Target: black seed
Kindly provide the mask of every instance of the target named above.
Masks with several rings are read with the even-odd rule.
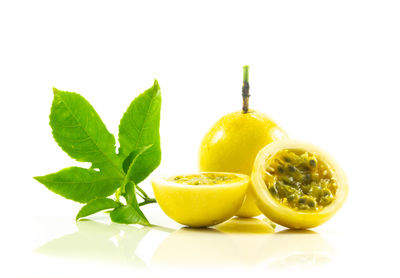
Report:
[[[306,173],[304,177],[304,183],[308,184],[312,181],[312,177],[310,173]]]
[[[284,161],[287,162],[291,162],[290,158],[286,157],[284,157]]]
[[[298,202],[300,203],[298,204],[305,204],[306,202],[306,198],[300,198]]]
[[[293,201],[294,200],[296,196],[293,194],[292,194],[287,197],[288,201]]]
[[[315,204],[316,205],[314,200],[310,199],[311,200],[308,200],[307,204],[308,206],[313,208],[314,206],[315,208]]]
[[[292,185],[294,181],[293,178],[294,177],[285,177],[287,176],[283,177],[282,181],[286,184],[288,185]]]
[[[278,166],[278,168],[277,166],[278,172],[283,173],[284,173],[284,170],[282,166]]]
[[[289,165],[288,168],[289,172],[293,172],[291,173],[295,172],[295,167],[291,165]]]
[[[332,195],[331,194],[331,193],[329,189],[324,189],[322,193],[322,194],[324,197]]]
[[[278,193],[278,192],[275,186],[274,186],[269,189],[269,190],[272,195],[276,196]]]
[[[312,159],[312,160],[309,161],[310,166],[315,167],[316,165],[316,161]]]

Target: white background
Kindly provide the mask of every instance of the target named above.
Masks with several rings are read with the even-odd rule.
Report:
[[[400,166],[399,97],[400,91],[400,6],[398,1],[92,1],[2,1],[0,5],[0,33],[1,207],[2,215],[0,237],[2,258],[1,277],[106,277],[122,274],[134,277],[142,275],[161,277],[211,274],[238,275],[268,275],[271,270],[283,273],[296,271],[296,276],[323,273],[334,276],[345,273],[398,275],[399,222]],[[241,108],[241,89],[242,65],[250,64],[251,107],[272,116],[293,138],[309,141],[324,148],[338,160],[348,175],[350,191],[346,204],[333,219],[320,227],[307,240],[302,233],[283,238],[247,235],[239,238],[226,236],[215,238],[213,234],[161,231],[114,225],[103,227],[97,222],[75,223],[74,219],[80,205],[56,195],[34,180],[33,176],[47,174],[77,163],[64,154],[52,138],[48,120],[52,97],[52,87],[80,93],[91,102],[111,132],[116,133],[120,117],[134,97],[151,86],[155,77],[159,81],[163,98],[161,122],[162,164],[152,175],[197,171],[197,149],[208,128],[223,115]],[[169,220],[155,204],[145,209],[152,223],[177,230],[180,226]],[[129,245],[114,235],[129,237]],[[149,181],[145,181],[142,186],[151,192]],[[107,218],[98,216],[100,222]]]

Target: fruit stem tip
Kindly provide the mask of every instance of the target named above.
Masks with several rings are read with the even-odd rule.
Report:
[[[248,81],[249,67],[250,66],[247,65],[243,66],[243,82],[247,82],[248,84]]]

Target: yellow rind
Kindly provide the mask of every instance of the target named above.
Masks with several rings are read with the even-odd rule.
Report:
[[[287,137],[286,133],[270,118],[261,112],[250,109],[248,114],[241,111],[230,113],[224,116],[212,126],[203,139],[199,151],[199,167],[200,171],[233,172],[251,175],[252,168],[258,151],[271,142]],[[248,190],[244,203],[236,215],[240,217],[252,217],[261,214],[260,210],[257,207],[255,199],[251,191]]]

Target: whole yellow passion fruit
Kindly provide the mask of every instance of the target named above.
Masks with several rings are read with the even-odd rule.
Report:
[[[287,138],[285,131],[278,126],[271,118],[260,112],[253,110],[249,110],[248,105],[249,98],[248,65],[243,68],[243,86],[242,90],[243,102],[242,110],[225,115],[213,125],[203,139],[199,151],[199,167],[201,172],[232,172],[250,175],[252,171],[253,165],[258,152],[265,146],[274,141]],[[243,204],[235,215],[242,217],[252,217],[261,214],[256,204],[252,190],[248,190]]]

